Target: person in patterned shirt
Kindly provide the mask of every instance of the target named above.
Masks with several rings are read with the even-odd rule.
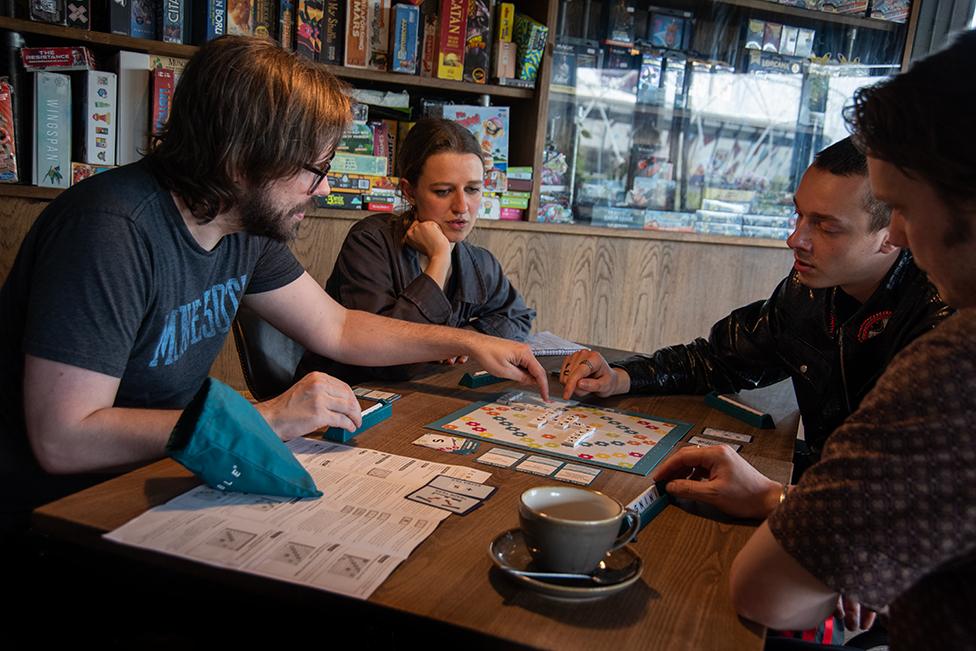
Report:
[[[976,105],[976,32],[968,30],[948,48],[914,65],[909,71],[883,83],[859,90],[847,117],[859,145],[867,153],[872,193],[892,208],[891,236],[907,244],[942,296],[959,311],[897,355],[871,393],[827,441],[821,460],[793,487],[784,487],[764,477],[727,447],[683,448],[662,464],[654,475],[674,496],[705,501],[737,517],[767,518],[734,560],[731,575],[732,599],[740,615],[779,629],[807,628],[821,621],[842,601],[851,623],[859,618],[859,604],[887,615],[891,649],[976,649],[976,432],[976,151],[964,134],[973,132],[971,108]],[[700,483],[683,479],[692,466],[707,469],[708,477]]]

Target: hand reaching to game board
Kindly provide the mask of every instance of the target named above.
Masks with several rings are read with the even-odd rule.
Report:
[[[549,401],[549,386],[545,371],[536,359],[528,345],[486,335],[478,335],[477,344],[470,349],[470,354],[488,374],[513,380],[522,384],[536,384],[543,399]]]
[[[580,350],[565,358],[561,367],[560,380],[564,386],[563,399],[568,399],[572,396],[583,397],[590,394],[595,394],[601,397],[625,393],[630,390],[630,378],[625,370],[617,368],[611,368],[603,356],[596,352],[588,350]]]
[[[767,517],[779,503],[783,492],[783,485],[768,479],[728,446],[718,445],[706,447],[683,447],[667,458],[659,465],[652,477],[658,483],[664,483],[668,493],[675,497],[698,501],[714,506],[729,515],[736,517],[762,519]],[[698,469],[706,475],[701,479],[690,478]]]

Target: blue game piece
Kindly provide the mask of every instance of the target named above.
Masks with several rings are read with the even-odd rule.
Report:
[[[476,388],[506,381],[507,379],[494,376],[483,370],[472,373],[465,373],[458,384],[471,388]]]
[[[341,443],[347,442],[362,432],[376,424],[385,420],[392,414],[392,406],[389,402],[376,401],[374,405],[366,409],[362,413],[362,424],[357,430],[350,432],[342,428],[336,427],[331,427],[324,433],[323,437],[330,441]]]

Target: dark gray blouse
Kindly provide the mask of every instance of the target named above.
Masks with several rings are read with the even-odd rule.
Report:
[[[451,276],[444,291],[420,269],[421,255],[402,241],[411,221],[398,215],[376,214],[364,218],[351,229],[344,242],[326,287],[327,292],[345,307],[413,322],[475,329],[489,335],[520,341],[528,337],[535,314],[505,276],[497,259],[486,249],[464,242],[458,243],[453,250]],[[386,367],[369,372],[335,364],[308,354],[299,368],[300,375],[312,370],[324,370],[343,379],[369,377],[405,379],[416,374],[418,365]]]

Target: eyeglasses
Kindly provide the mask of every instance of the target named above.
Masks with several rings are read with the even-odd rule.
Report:
[[[310,164],[305,164],[302,166],[305,170],[310,172],[315,175],[311,184],[307,192],[310,195],[314,194],[330,171],[333,158],[331,157],[324,163],[322,168],[320,168]]]

